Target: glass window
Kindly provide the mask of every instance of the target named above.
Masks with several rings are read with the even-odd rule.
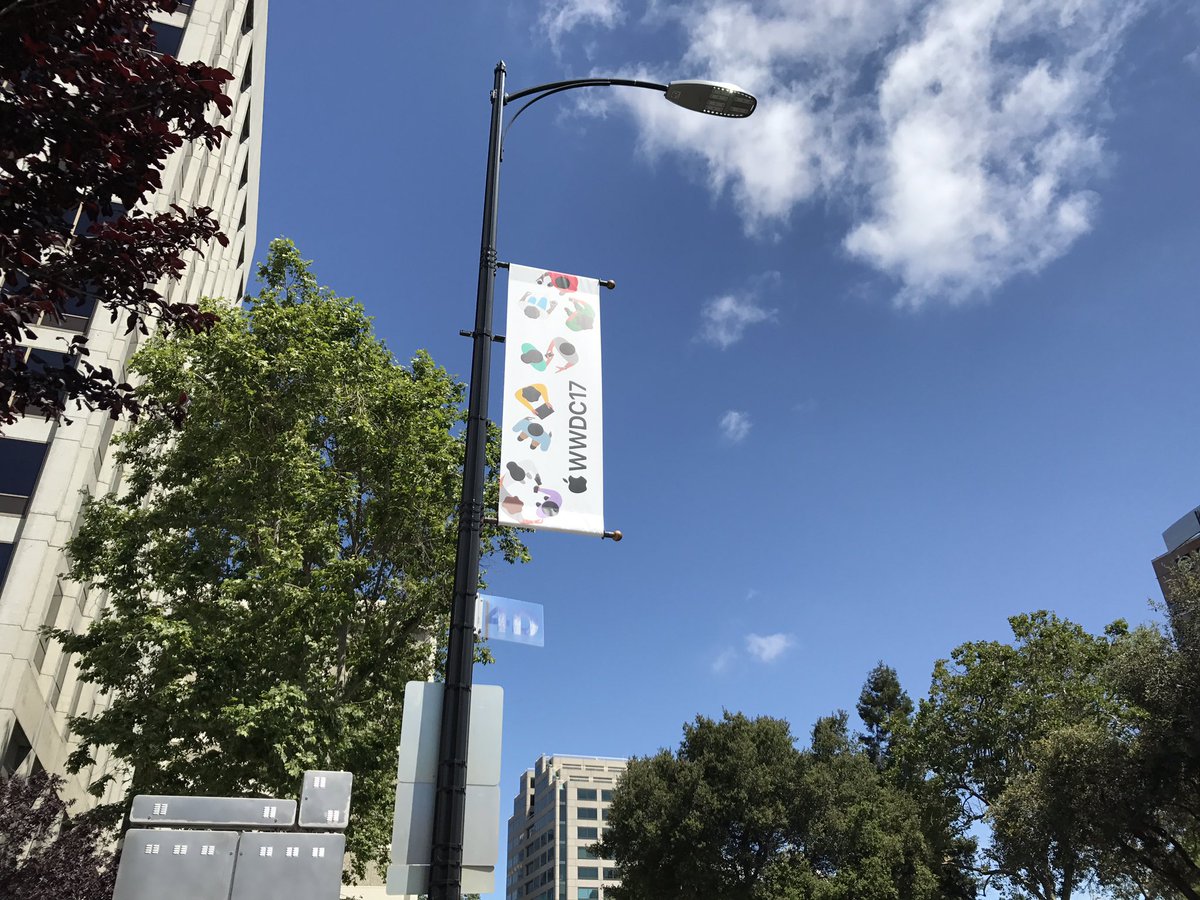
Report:
[[[577,810],[577,818],[583,820],[595,820],[598,818],[597,813],[597,809],[593,807],[579,807]]]
[[[592,860],[597,858],[596,855],[587,847],[581,846],[577,848],[577,858]]]
[[[0,586],[2,588],[12,554],[14,545],[10,543],[0,543]]]
[[[606,821],[609,819],[610,810],[607,808],[602,809],[602,819]]]
[[[613,867],[605,867],[603,870],[603,877],[605,881],[615,880],[620,878],[620,872],[619,868]]]
[[[19,721],[13,721],[9,742],[0,760],[0,777],[10,777],[26,759],[32,748],[26,734]]]
[[[42,623],[44,628],[51,628],[56,626],[63,597],[63,592],[60,583],[56,588]],[[49,646],[51,638],[46,633],[39,633],[38,640],[38,645],[35,651],[33,659],[36,670],[41,671]]]
[[[582,801],[595,801],[597,798],[597,792],[595,789],[585,788],[577,788],[577,798]]]
[[[599,876],[599,871],[598,867],[591,866],[593,867],[579,867],[577,871],[577,876],[579,880],[598,880]]]
[[[613,790],[603,790],[601,793],[601,797],[602,801],[607,802],[611,802],[613,798]]]
[[[577,837],[580,839],[585,839],[596,840],[598,837],[598,829],[595,827],[577,827]]]
[[[592,887],[580,887],[577,891],[577,896],[578,900],[599,900],[599,889]]]
[[[182,42],[184,29],[178,26],[157,22],[149,22],[150,27],[154,35],[154,52],[165,55],[177,56]]]
[[[43,443],[4,438],[0,438],[0,511],[20,515],[24,513],[28,498],[34,488],[47,452],[47,445]]]

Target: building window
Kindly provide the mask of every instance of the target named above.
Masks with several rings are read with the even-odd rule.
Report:
[[[587,839],[594,840],[598,839],[598,829],[594,827],[577,827],[577,837],[580,839]]]
[[[253,56],[251,51],[247,58],[240,90],[244,92],[249,89],[252,83]]]
[[[597,798],[597,791],[593,789],[577,788],[577,799],[583,801],[595,801]]]
[[[580,880],[599,880],[599,868],[594,866],[592,867],[579,867],[577,871],[577,878]]]
[[[48,607],[42,623],[43,628],[52,628],[56,625],[63,597],[63,592],[60,583],[55,589],[52,599]],[[34,667],[40,672],[47,654],[51,637],[39,630],[38,645],[33,658]]]
[[[602,811],[602,818],[605,822],[609,820],[610,809],[604,808]]]
[[[254,7],[253,0],[248,0],[241,28],[243,34],[246,34],[252,30],[254,22]]]
[[[602,801],[607,802],[611,802],[613,798],[613,790],[601,790],[601,797]]]
[[[249,140],[251,131],[250,130],[251,121],[250,116],[250,107],[248,104],[246,113],[244,117],[243,124],[239,140],[244,143]]]
[[[587,847],[581,846],[577,848],[577,859],[585,859],[592,860],[597,859],[596,855]]]
[[[240,267],[244,264],[245,256],[245,243],[243,240],[237,262],[237,266]]]
[[[64,652],[59,661],[47,699],[50,706],[56,709],[65,682],[71,661],[72,655]]]
[[[598,818],[596,808],[592,807],[579,807],[577,810],[577,818],[583,820],[595,820]]]
[[[589,887],[580,887],[577,891],[577,896],[578,900],[599,900],[599,888]]]
[[[45,377],[47,373],[65,369],[74,369],[77,361],[77,357],[69,354],[38,348],[31,348],[28,353],[25,361],[28,371],[33,375]],[[41,411],[41,407],[35,404],[30,404],[27,408],[27,413],[37,413]],[[60,402],[65,401],[66,391],[58,391],[58,398]]]
[[[0,542],[0,588],[2,588],[12,555],[14,545],[10,543]]]
[[[247,185],[248,181],[248,158],[244,163],[243,168],[239,182],[239,188]]]
[[[607,867],[603,869],[603,879],[606,881],[616,880],[621,877],[619,868],[613,867]]]
[[[181,27],[159,22],[150,22],[149,24],[154,36],[153,49],[155,53],[174,57],[178,56],[183,37],[184,29]]]
[[[47,451],[47,445],[43,443],[4,438],[0,438],[0,512],[23,516],[41,470]]]
[[[14,720],[12,730],[8,744],[0,760],[0,777],[10,778],[26,760],[32,750],[32,746],[24,730],[18,721]]]

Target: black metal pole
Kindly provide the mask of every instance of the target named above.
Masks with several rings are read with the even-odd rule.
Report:
[[[451,621],[448,644],[440,734],[439,759],[431,853],[430,900],[460,900],[471,692],[474,654],[474,609],[478,588],[484,494],[494,288],[501,131],[505,101],[505,66],[502,60],[495,66],[484,203],[468,412]]]

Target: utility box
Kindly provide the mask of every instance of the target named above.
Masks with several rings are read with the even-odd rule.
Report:
[[[239,836],[236,832],[218,831],[152,829],[130,829],[126,834],[113,900],[228,900],[236,862]]]
[[[353,780],[352,773],[341,771],[307,771],[304,775],[299,813],[299,827],[329,830],[345,830],[348,821]]]
[[[340,891],[345,839],[344,834],[323,834],[307,832],[248,832],[241,835],[230,900],[264,900],[268,898],[286,898],[290,900],[336,900]],[[175,896],[163,893],[162,898]]]

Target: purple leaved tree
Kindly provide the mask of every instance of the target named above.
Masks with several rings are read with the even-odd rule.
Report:
[[[88,362],[85,337],[74,337],[57,362],[30,361],[20,343],[36,336],[36,329],[95,301],[128,328],[146,332],[151,319],[162,329],[204,330],[211,325],[212,314],[165,298],[153,287],[164,278],[179,278],[185,266],[183,253],[226,239],[208,208],[153,213],[138,209],[139,203],[162,186],[161,175],[170,154],[189,140],[215,147],[230,132],[209,120],[230,114],[231,101],[222,91],[231,73],[198,62],[186,63],[155,52],[151,12],[175,10],[175,0],[0,0],[0,426],[13,423],[28,411],[60,421],[72,404],[136,417],[143,410],[133,390],[109,368]],[[180,415],[184,399],[167,413]]]

